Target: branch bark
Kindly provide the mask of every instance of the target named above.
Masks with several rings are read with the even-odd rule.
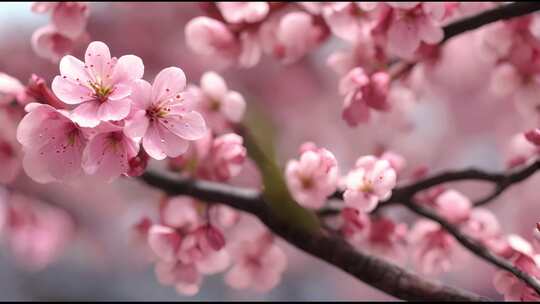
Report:
[[[273,232],[294,246],[339,268],[369,285],[400,299],[407,300],[454,301],[484,301],[490,300],[463,290],[427,280],[400,267],[364,253],[357,250],[341,239],[325,235],[319,231],[311,233],[297,227],[275,216],[269,206],[261,197],[257,191],[230,186],[206,181],[180,180],[147,172],[140,178],[146,183],[171,195],[188,195],[209,203],[221,203],[256,216]]]

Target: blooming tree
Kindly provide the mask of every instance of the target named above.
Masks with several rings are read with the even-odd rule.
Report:
[[[212,66],[196,78],[165,51],[173,45],[156,30],[137,25],[138,4],[115,4],[138,35],[164,39],[155,45],[138,36],[141,51],[121,52],[115,41],[119,37],[90,31],[89,20],[105,13],[81,2],[36,2],[30,7],[33,13],[50,15],[50,24],[36,30],[29,41],[36,55],[54,65],[57,75],[48,79],[39,76],[43,71],[36,68],[25,86],[8,70],[0,72],[0,190],[0,231],[15,259],[30,270],[42,269],[54,261],[70,240],[78,237],[78,221],[65,209],[46,202],[38,193],[25,193],[17,184],[23,174],[37,184],[60,184],[67,187],[90,177],[104,186],[124,179],[160,191],[161,196],[148,212],[132,223],[133,251],[143,252],[155,271],[156,280],[184,295],[194,295],[204,288],[204,278],[221,272],[229,288],[267,292],[276,287],[291,266],[282,244],[289,244],[400,300],[484,300],[496,293],[508,301],[540,301],[540,232],[538,208],[532,210],[532,221],[522,220],[523,232],[512,232],[508,217],[497,214],[490,204],[500,199],[517,208],[524,194],[538,195],[533,184],[528,183],[540,168],[540,81],[540,3],[393,2],[201,2],[183,26],[187,54]],[[284,82],[301,92],[303,73],[294,69],[304,65],[309,75],[320,61],[335,83],[331,97],[323,102],[339,110],[314,117],[285,115],[296,105],[274,101],[258,106],[248,87],[268,87],[264,98],[277,99],[281,92],[271,87]],[[464,168],[458,161],[445,167],[427,159],[433,153],[443,158],[458,155],[464,147],[456,138],[483,128],[500,142],[504,168]],[[481,295],[433,279],[443,273],[468,272],[458,266],[475,257],[494,268],[491,291]],[[446,123],[426,110],[426,95],[447,98],[442,117],[452,116],[452,123],[466,126],[441,139],[415,140],[422,122],[432,120],[432,130]],[[293,134],[312,134],[295,140],[291,154],[272,144],[274,129]],[[362,153],[352,141],[326,140],[344,132],[364,132],[353,140],[377,143]],[[235,77],[226,77],[230,71],[246,71],[258,69],[258,78],[243,89]],[[453,100],[455,87],[465,87],[468,99],[483,93],[489,101],[479,106],[467,101]],[[459,61],[451,56],[458,50],[480,53],[482,60]],[[265,113],[283,110],[274,127],[265,126]],[[264,62],[285,72],[276,77]],[[487,190],[472,182],[484,182],[494,187]],[[162,66],[148,69],[146,62],[157,62]],[[505,195],[515,185],[521,192]],[[301,108],[311,106],[298,100]]]

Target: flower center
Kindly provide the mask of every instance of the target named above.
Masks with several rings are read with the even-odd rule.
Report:
[[[155,107],[153,107],[147,110],[147,116],[149,116],[151,121],[152,121],[155,119],[164,118],[171,110],[170,108],[159,106]]]
[[[209,106],[210,110],[215,112],[219,111],[221,107],[221,103],[218,101],[214,100],[210,100],[210,104]]]
[[[365,179],[360,187],[360,191],[367,193],[372,193],[374,189],[373,188],[372,183],[368,180]]]
[[[102,103],[106,101],[107,101],[108,97],[114,92],[114,87],[108,87],[102,84],[101,81],[100,81],[93,83],[91,81],[90,85],[91,87],[94,91],[94,97],[99,101]]]
[[[116,152],[120,150],[120,147],[122,139],[122,133],[120,132],[112,132],[108,137],[108,148],[111,148],[113,152]]]

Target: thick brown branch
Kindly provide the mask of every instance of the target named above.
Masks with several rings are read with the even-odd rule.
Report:
[[[273,215],[272,211],[256,191],[209,182],[200,181],[178,180],[146,172],[141,178],[146,183],[171,195],[188,195],[208,202],[218,202],[249,213],[255,215],[272,231],[294,246],[339,268],[360,280],[384,292],[403,300],[459,301],[481,301],[487,299],[471,293],[424,279],[402,268],[375,257],[367,255],[354,249],[347,243],[341,239],[325,235],[319,232],[311,233],[290,224]]]

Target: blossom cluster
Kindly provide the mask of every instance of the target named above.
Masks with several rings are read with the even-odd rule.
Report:
[[[91,42],[86,51],[84,62],[70,55],[64,56],[60,62],[60,75],[55,77],[52,83],[53,96],[61,102],[59,109],[52,105],[49,98],[42,103],[28,103],[25,108],[28,113],[20,122],[17,132],[17,140],[22,144],[24,153],[24,168],[28,175],[38,182],[69,181],[84,172],[110,181],[121,175],[139,175],[144,171],[148,157],[159,160],[184,156],[194,141],[201,159],[205,153],[212,159],[204,162],[206,175],[214,175],[216,180],[224,180],[238,173],[246,156],[240,137],[233,133],[225,134],[214,139],[214,135],[231,129],[231,125],[242,120],[245,103],[240,93],[228,90],[222,78],[212,71],[202,76],[201,88],[192,85],[187,89],[186,76],[180,68],[174,67],[165,68],[157,74],[152,84],[142,79],[144,72],[143,60],[134,55],[126,55],[119,58],[111,57],[108,46],[101,42]],[[211,118],[212,123],[209,129],[201,112]],[[206,145],[209,150],[203,151]]]
[[[50,60],[56,62],[63,56],[72,52],[76,46],[86,42],[89,38],[86,28],[90,10],[87,3],[82,2],[34,2],[31,8],[32,12],[39,14],[50,14],[51,18],[51,23],[36,30],[32,36],[32,46],[34,50],[39,56]]]

